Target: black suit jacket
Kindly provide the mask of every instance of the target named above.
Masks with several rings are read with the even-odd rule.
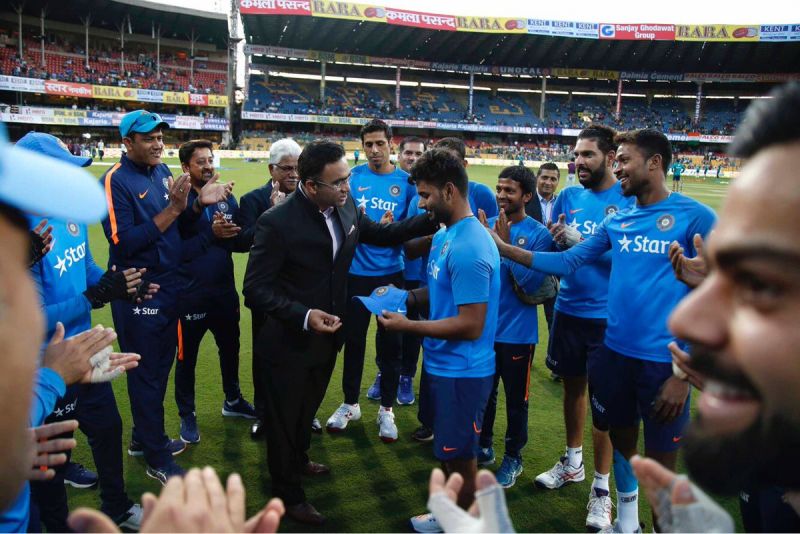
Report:
[[[409,239],[434,233],[437,226],[424,214],[389,225],[380,225],[361,213],[350,195],[343,207],[334,210],[334,220],[341,224],[343,240],[336,257],[332,257],[332,240],[324,218],[314,203],[298,190],[288,196],[285,201],[261,215],[256,225],[254,243],[250,253],[244,281],[245,304],[254,311],[265,314],[267,319],[258,336],[258,349],[271,361],[300,359],[308,364],[319,363],[329,358],[331,347],[336,353],[344,343],[344,328],[340,328],[335,335],[319,335],[302,329],[308,309],[318,309],[336,315],[346,322],[347,277],[358,242],[382,246],[396,246]]]
[[[543,216],[538,196],[535,191],[530,201],[526,204],[525,208],[526,214],[534,219],[540,223],[543,223]]]
[[[252,245],[257,220],[263,213],[272,207],[271,196],[273,187],[271,179],[267,184],[251,191],[241,197],[239,201],[239,209],[236,216],[235,222],[241,227],[241,231],[237,237],[237,252],[246,252]]]

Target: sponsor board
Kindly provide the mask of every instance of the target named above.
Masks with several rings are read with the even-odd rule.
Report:
[[[760,26],[732,25],[676,25],[675,40],[682,41],[730,41],[753,42],[759,40]]]
[[[675,26],[667,24],[622,24],[600,23],[598,35],[600,39],[621,40],[667,40],[671,41],[675,39]]]

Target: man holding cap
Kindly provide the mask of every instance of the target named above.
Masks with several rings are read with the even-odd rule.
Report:
[[[122,350],[142,355],[138,373],[128,376],[128,388],[134,425],[132,439],[128,451],[131,456],[144,456],[147,464],[147,475],[165,484],[168,477],[183,474],[183,470],[171,457],[185,450],[185,444],[179,440],[170,440],[165,433],[163,403],[170,370],[176,353],[178,316],[177,301],[182,285],[178,272],[181,256],[181,238],[176,220],[182,219],[189,223],[199,217],[203,207],[226,199],[231,189],[231,184],[219,184],[212,178],[187,210],[187,200],[191,187],[188,173],[173,179],[170,169],[160,160],[164,149],[163,130],[169,126],[159,115],[145,110],[136,110],[123,116],[119,129],[127,153],[101,177],[108,206],[108,216],[103,222],[103,228],[110,245],[108,265],[116,265],[118,269],[146,268],[145,282],[159,284],[159,292],[145,304],[126,301],[113,301],[112,314]]]

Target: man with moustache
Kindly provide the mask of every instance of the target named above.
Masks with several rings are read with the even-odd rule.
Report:
[[[283,138],[270,145],[268,170],[271,178],[266,184],[243,195],[240,200],[240,207],[231,226],[241,227],[241,232],[236,240],[235,252],[248,252],[252,245],[256,222],[262,213],[282,201],[296,189],[298,181],[297,160],[301,152],[300,146],[291,138]],[[256,440],[263,439],[263,428],[262,424],[264,407],[263,388],[261,381],[258,377],[262,376],[259,359],[252,358],[252,371],[254,391],[254,405],[257,418],[251,428],[251,437]],[[253,345],[265,318],[251,310],[251,330]],[[316,430],[322,430],[315,418]],[[223,227],[230,226],[224,222],[219,224]]]
[[[432,233],[436,226],[425,214],[388,225],[376,223],[359,210],[350,193],[350,171],[342,146],[327,140],[317,140],[306,145],[298,160],[298,172],[301,181],[295,193],[259,218],[244,280],[245,304],[253,310],[267,317],[254,344],[254,358],[261,358],[264,379],[266,428],[269,467],[273,493],[284,500],[288,516],[307,524],[321,525],[325,519],[307,500],[301,484],[301,475],[323,475],[331,472],[328,467],[309,460],[311,423],[329,382],[338,352],[345,340],[341,325],[348,320],[348,273],[359,241],[380,246],[396,246],[412,238]]]
[[[172,458],[187,447],[181,440],[168,438],[164,428],[164,397],[177,347],[178,301],[183,285],[179,272],[183,246],[178,221],[191,222],[199,217],[204,207],[227,199],[233,184],[218,184],[214,177],[205,184],[191,205],[186,204],[191,187],[189,176],[186,172],[173,181],[171,170],[161,161],[164,147],[163,132],[168,126],[159,115],[142,109],[127,113],[120,122],[119,129],[126,152],[100,179],[108,206],[108,217],[103,220],[103,229],[109,244],[109,264],[123,270],[133,267],[147,269],[144,282],[159,284],[159,292],[145,304],[116,300],[111,303],[112,315],[122,351],[141,354],[142,358],[138,371],[128,375],[128,389],[134,426],[128,452],[132,456],[144,456],[147,465],[146,474],[164,484],[170,476],[183,474],[183,470]]]
[[[698,403],[698,417],[686,433],[685,456],[690,475],[700,486],[720,494],[740,494],[743,520],[746,531],[789,532],[800,531],[800,467],[791,454],[800,449],[800,363],[796,354],[800,338],[796,320],[800,309],[800,244],[794,232],[800,220],[800,190],[797,186],[796,161],[800,154],[800,84],[794,83],[774,90],[769,98],[751,105],[731,145],[731,155],[748,159],[739,176],[732,184],[720,214],[719,224],[706,243],[706,262],[688,261],[675,246],[676,268],[682,279],[698,287],[683,300],[669,319],[672,333],[691,344],[691,357],[673,346],[674,359],[692,383],[704,389]],[[697,488],[652,460],[634,459],[634,469],[659,515],[660,525],[688,509],[699,499]],[[684,530],[699,530],[696,524],[687,524]]]
[[[214,337],[218,350],[224,395],[221,412],[227,417],[255,418],[255,408],[242,396],[239,384],[239,297],[235,285],[232,254],[239,227],[230,227],[239,208],[234,195],[206,207],[197,219],[181,228],[183,252],[180,273],[185,285],[181,295],[178,328],[178,352],[175,373],[175,398],[180,418],[180,438],[186,444],[197,444],[200,440],[195,407],[195,370],[200,344],[206,332],[210,330]],[[191,188],[186,202],[193,204],[203,186],[216,177],[211,140],[193,140],[181,145],[178,152],[183,172],[189,173]]]
[[[556,489],[585,479],[582,445],[587,401],[594,388],[587,378],[587,362],[597,356],[602,347],[606,328],[608,289],[612,255],[607,251],[599,260],[583,266],[570,275],[562,277],[559,293],[556,302],[546,364],[551,371],[562,377],[564,390],[563,409],[566,432],[566,452],[552,468],[536,477],[535,482],[538,487]],[[625,197],[612,170],[617,146],[614,142],[615,131],[607,126],[593,124],[579,133],[574,151],[575,164],[581,187],[566,188],[559,195],[553,208],[553,216],[558,222],[551,230],[561,247],[568,248],[592,236],[608,215],[633,206],[633,197]],[[586,528],[602,529],[610,525],[612,504],[609,491],[612,450],[605,416],[592,405],[592,437],[594,456],[594,476],[590,492]]]
[[[672,375],[671,359],[667,345],[674,339],[666,327],[667,316],[689,289],[674,278],[667,250],[670,242],[676,241],[692,256],[696,255],[692,243],[694,234],[707,235],[716,219],[712,209],[665,187],[665,178],[672,156],[671,146],[665,134],[647,128],[616,135],[617,150],[615,174],[626,197],[636,196],[637,205],[609,216],[596,228],[594,236],[562,253],[532,253],[504,243],[496,236],[501,255],[544,272],[562,276],[572,274],[582,265],[596,260],[611,249],[611,273],[609,281],[608,317],[603,346],[597,357],[587,362],[590,379],[594,386],[592,401],[594,408],[607,416],[613,450],[613,465],[617,490],[618,519],[608,529],[621,532],[638,532],[638,484],[629,462],[637,449],[640,421],[644,421],[645,453],[674,469],[683,428],[688,420],[688,384]]]

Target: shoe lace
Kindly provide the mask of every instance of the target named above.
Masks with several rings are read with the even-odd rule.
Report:
[[[335,415],[341,417],[345,417],[350,413],[350,409],[343,405],[339,405],[341,406],[336,410]]]
[[[591,514],[611,514],[614,504],[612,500],[609,496],[596,496],[593,491],[586,508]]]

